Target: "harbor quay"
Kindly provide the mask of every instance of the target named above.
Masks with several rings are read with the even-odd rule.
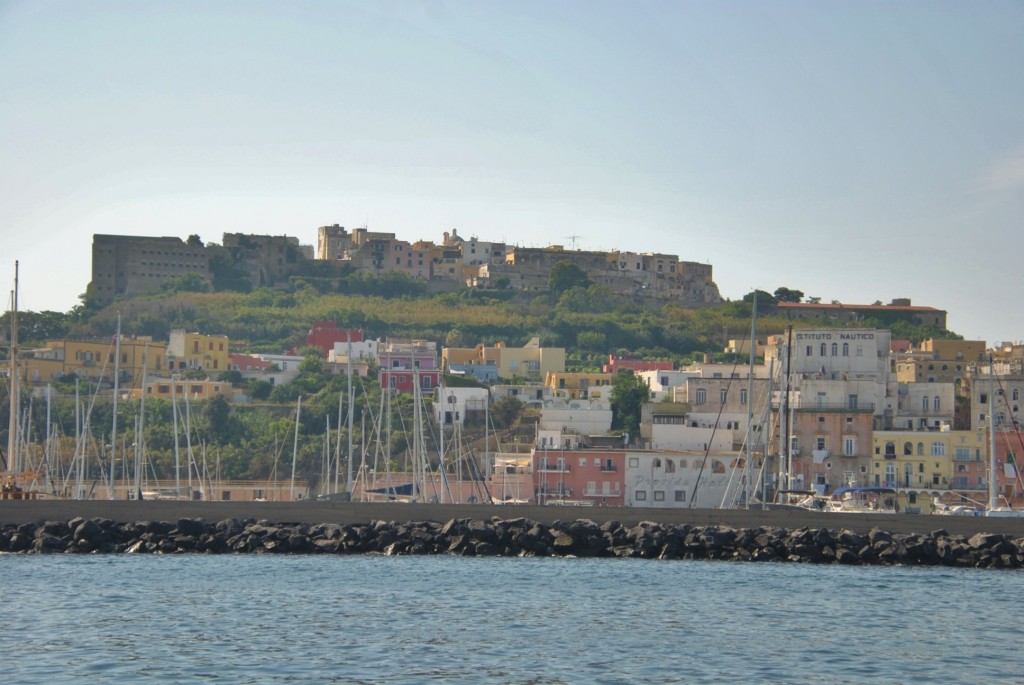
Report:
[[[829,529],[865,533],[875,528],[896,534],[928,534],[938,531],[965,536],[986,533],[1024,539],[1024,517],[995,518],[975,516],[946,516],[923,514],[834,513],[796,510],[599,507],[381,502],[298,501],[294,502],[247,502],[95,500],[56,500],[0,501],[0,525],[14,525],[46,521],[67,521],[75,518],[106,519],[119,522],[172,521],[187,518],[215,522],[227,519],[267,521],[276,524],[363,524],[375,521],[444,523],[451,520],[526,519],[547,525],[583,519],[600,525],[614,520],[625,526],[633,526],[645,521],[664,525],[719,526],[734,528]]]

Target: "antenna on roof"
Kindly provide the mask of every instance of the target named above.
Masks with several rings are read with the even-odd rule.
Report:
[[[572,242],[572,249],[575,250],[576,248],[576,242],[577,238],[582,238],[583,236],[572,234],[574,235],[567,236],[563,236],[566,238],[571,240]]]

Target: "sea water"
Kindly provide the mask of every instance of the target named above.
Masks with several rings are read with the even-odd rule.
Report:
[[[3,683],[587,683],[1024,683],[1019,634],[1024,572],[956,569],[597,559],[339,556],[115,556],[0,556]]]

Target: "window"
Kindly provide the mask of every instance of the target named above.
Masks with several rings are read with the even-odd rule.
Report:
[[[917,445],[916,452],[918,456],[923,456],[924,454],[924,443],[922,442],[918,442]]]
[[[826,449],[826,441],[825,437],[820,436],[816,438],[816,449],[820,451]]]
[[[848,403],[847,405],[848,409],[857,409],[858,405],[858,395],[854,394],[850,394],[848,397]]]
[[[913,444],[909,441],[904,443],[903,450],[903,455],[907,456],[913,454]]]
[[[849,344],[847,343],[843,343],[842,348],[842,356],[846,357],[849,356]]]
[[[646,501],[646,492],[642,490],[636,490],[634,499],[638,501]]]
[[[632,468],[636,468],[640,465],[638,464],[639,460],[638,457],[630,457],[628,461],[628,466]]]
[[[933,401],[933,410],[937,411],[940,410],[940,397],[938,396],[934,396]]]
[[[922,411],[927,412],[929,408],[929,398],[926,396],[922,398]]]
[[[809,344],[806,348],[806,356],[810,357],[813,356],[813,347]]]
[[[740,403],[745,405],[747,402],[747,390],[745,389],[741,389],[740,392]]]
[[[674,493],[676,502],[685,502],[685,491],[681,490],[676,490]]]
[[[891,442],[887,442],[885,445],[885,456],[894,457],[896,453],[895,450],[895,443]]]
[[[838,343],[832,343],[831,348],[831,356],[837,356],[838,354]]]
[[[695,404],[701,404],[706,403],[706,389],[702,388],[697,388],[695,395]]]
[[[851,436],[844,437],[844,456],[855,456],[856,449],[855,451],[856,442],[855,438]]]
[[[942,442],[936,441],[931,443],[931,456],[944,456],[945,452],[945,444]]]
[[[728,392],[727,388],[724,388],[720,389],[720,402],[724,404],[727,400],[727,392]]]
[[[1015,401],[1019,400],[1019,389],[1012,389],[1011,398],[1014,402]]]
[[[827,344],[825,343],[821,343],[820,348],[820,355],[824,357],[825,355],[826,357]]]
[[[979,404],[983,404],[981,405],[987,404],[988,398],[988,397],[987,393],[981,393],[979,397]],[[982,415],[982,418],[984,418],[984,415]]]
[[[675,464],[672,459],[666,459],[665,464],[665,473],[675,473],[676,469],[675,468]]]

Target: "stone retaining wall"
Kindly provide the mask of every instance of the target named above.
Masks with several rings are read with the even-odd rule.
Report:
[[[987,568],[1020,568],[1024,563],[1024,539],[1002,534],[952,535],[943,530],[927,533],[894,533],[875,528],[865,533],[849,529],[705,526],[644,521],[631,526],[612,520],[600,524],[588,519],[542,523],[527,518],[453,519],[443,523],[425,521],[397,523],[378,520],[362,523],[281,524],[262,520],[228,518],[213,524],[200,519],[119,523],[109,519],[76,517],[70,520],[0,525],[0,553],[204,553],[345,554],[503,556],[619,557],[654,559],[693,559],[870,565],[922,565]]]

